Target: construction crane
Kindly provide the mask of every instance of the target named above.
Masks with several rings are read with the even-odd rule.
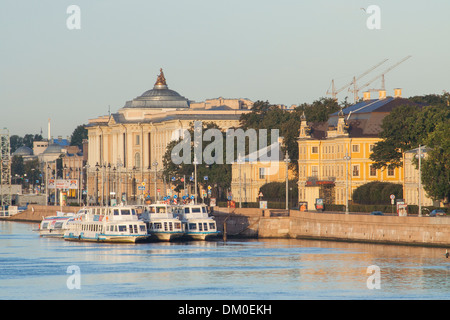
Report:
[[[354,96],[354,101],[355,103],[359,100],[358,93],[364,88],[368,86],[373,82],[381,78],[381,90],[385,91],[385,74],[387,73],[408,59],[412,57],[413,56],[409,55],[390,67],[380,74],[364,84],[358,87],[357,88],[356,83],[355,81],[353,89],[349,88],[348,90],[353,92]]]
[[[331,94],[332,97],[335,101],[337,98],[337,94],[352,85],[355,85],[357,81],[387,61],[389,59],[384,59],[384,60],[375,65],[357,77],[353,77],[353,80],[349,83],[337,90],[336,90],[334,82],[334,78],[332,81],[331,87],[331,93],[328,89],[327,91],[327,94]]]

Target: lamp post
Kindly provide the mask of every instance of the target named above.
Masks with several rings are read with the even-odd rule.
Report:
[[[345,196],[345,201],[346,209],[345,214],[349,214],[348,197],[348,163],[351,158],[348,154],[347,150],[346,153],[344,157],[344,159],[346,162],[346,179]]]
[[[290,210],[288,208],[288,168],[290,160],[288,154],[287,150],[286,149],[285,158],[284,160],[286,164],[286,172],[285,176],[286,182],[286,211]]]
[[[156,161],[151,164],[153,165],[155,169],[154,176],[154,200],[156,204],[157,200],[157,170],[158,162]]]
[[[418,150],[418,155],[415,156],[418,157],[419,174],[418,181],[418,216],[421,217],[422,217],[421,192],[422,187],[421,184],[421,160],[423,156],[422,151],[422,147],[420,144]]]
[[[195,197],[194,204],[197,204],[197,195],[198,197],[197,190],[197,167],[198,163],[197,158],[195,153],[194,155],[194,160],[193,165],[194,163],[195,180],[194,185]]]
[[[242,208],[242,188],[241,169],[242,171],[241,167],[242,161],[241,154],[240,152],[238,157],[239,175],[239,208]]]
[[[96,205],[98,204],[99,192],[99,170],[100,164],[99,166],[98,161],[95,166],[96,167],[95,172],[96,170],[96,176],[95,193],[95,199],[94,204]]]

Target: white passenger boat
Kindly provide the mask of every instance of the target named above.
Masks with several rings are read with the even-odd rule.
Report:
[[[184,235],[183,226],[179,218],[174,216],[174,207],[168,204],[158,203],[154,204],[148,205],[143,208],[143,212],[140,218],[146,223],[148,232],[151,234],[152,238],[163,241],[170,241],[180,237]]]
[[[56,216],[43,217],[43,219],[39,225],[39,228],[36,230],[34,230],[39,232],[40,236],[45,237],[57,237],[62,238],[67,227],[69,223],[75,219],[76,215],[75,213],[69,213],[57,212]]]
[[[178,216],[183,223],[185,235],[189,238],[195,240],[205,240],[212,237],[216,236],[220,233],[217,229],[216,222],[212,217],[208,216],[207,207],[201,204],[189,204],[187,205],[183,205],[176,207],[176,216]]]
[[[120,206],[116,207],[94,207],[86,209],[85,214],[78,215],[74,221],[69,224],[67,229],[64,234],[64,239],[70,241],[86,241],[109,242],[130,242],[132,243],[145,240],[149,237],[145,223],[142,221],[138,220],[136,210],[130,206]]]

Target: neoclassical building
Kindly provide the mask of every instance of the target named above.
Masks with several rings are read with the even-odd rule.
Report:
[[[87,125],[89,145],[88,149],[87,188],[89,197],[101,203],[106,203],[110,200],[134,202],[138,203],[144,199],[154,198],[155,188],[159,196],[164,196],[170,186],[161,174],[163,156],[170,141],[178,138],[184,129],[189,129],[193,121],[214,122],[223,130],[239,126],[239,121],[241,114],[250,111],[251,101],[239,99],[237,103],[225,105],[221,103],[194,103],[168,87],[162,68],[152,89],[129,101],[115,113],[89,120]]]

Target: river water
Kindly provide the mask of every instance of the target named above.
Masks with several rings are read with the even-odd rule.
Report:
[[[61,239],[42,238],[33,230],[38,224],[0,221],[0,300],[56,299],[61,300],[86,299],[219,300],[236,300],[371,299],[450,299],[450,259],[445,258],[445,249],[416,247],[284,239],[256,240],[201,241],[165,243],[115,244],[67,242]]]

